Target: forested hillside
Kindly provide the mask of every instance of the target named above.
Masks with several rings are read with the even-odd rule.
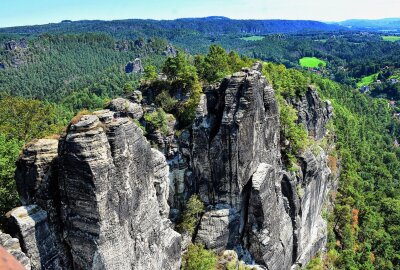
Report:
[[[343,31],[340,27],[309,21],[237,21],[219,17],[202,19],[184,19],[172,21],[132,20],[108,22],[96,21],[65,22],[58,24],[0,29],[0,110],[0,215],[18,204],[14,178],[15,163],[23,145],[36,138],[50,137],[57,138],[68,124],[73,115],[82,110],[81,114],[103,107],[110,99],[132,93],[136,89],[155,89],[154,106],[158,108],[143,116],[143,123],[137,122],[146,133],[156,129],[168,133],[168,119],[177,120],[178,131],[171,136],[179,136],[180,131],[191,126],[204,86],[218,82],[225,76],[252,64],[256,59],[269,62],[264,64],[264,74],[272,84],[280,100],[281,122],[289,127],[286,137],[294,147],[283,154],[291,162],[296,163],[292,153],[301,151],[303,145],[307,143],[307,135],[296,121],[295,111],[283,101],[305,92],[309,85],[313,85],[324,99],[330,99],[334,108],[334,117],[328,128],[337,146],[329,161],[340,177],[338,192],[329,195],[336,203],[332,213],[324,213],[329,225],[328,251],[312,261],[307,269],[400,269],[400,132],[399,107],[388,105],[388,99],[400,100],[400,84],[394,81],[400,78],[400,41],[386,42],[381,34]],[[216,255],[199,247],[191,247],[193,254],[188,254],[186,260],[197,263],[206,257],[213,262]],[[144,72],[126,73],[126,64],[140,57]],[[304,67],[300,61],[304,57],[318,61],[315,67]],[[361,94],[360,86],[371,86],[371,91]],[[189,223],[184,225],[193,229],[195,223],[189,214]],[[16,41],[16,48],[9,46],[11,40]],[[176,96],[186,96],[182,100]]]
[[[391,109],[385,100],[368,97],[358,93],[350,88],[312,74],[302,74],[303,80],[295,79],[290,79],[290,71],[281,66],[269,64],[266,73],[274,85],[284,85],[280,91],[285,91],[302,86],[301,81],[313,83],[325,98],[331,100],[335,110],[332,131],[336,134],[337,144],[336,158],[341,167],[338,193],[330,194],[336,201],[333,214],[326,213],[330,230],[328,252],[322,259],[318,258],[309,265],[307,269],[399,269],[400,265],[399,233],[400,225],[400,185],[400,148],[394,144],[400,135],[400,121],[393,118]]]

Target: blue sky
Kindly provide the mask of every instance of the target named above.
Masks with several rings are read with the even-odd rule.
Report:
[[[224,16],[239,19],[308,19],[326,21],[336,21],[354,18],[365,18],[372,19],[388,17],[400,17],[400,0],[157,0],[37,0],[2,0],[0,4],[0,27],[23,25],[42,24],[60,21],[64,19],[76,20],[87,19],[99,19],[106,20],[136,18],[169,19],[187,17]]]

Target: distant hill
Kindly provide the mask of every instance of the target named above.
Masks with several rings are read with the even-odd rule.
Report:
[[[303,31],[332,31],[344,29],[342,26],[307,20],[234,20],[224,17],[213,16],[204,18],[186,18],[174,20],[143,20],[135,19],[108,21],[94,20],[72,21],[66,20],[60,23],[47,24],[43,25],[26,26],[3,28],[0,29],[0,33],[8,33],[26,35],[35,35],[45,33],[73,33],[96,32],[104,32],[120,38],[135,38],[140,35],[168,37],[169,33],[165,32],[173,30],[179,34],[191,32],[195,31],[204,34],[212,35],[227,34],[253,34],[262,35],[274,33],[295,33]]]
[[[387,31],[395,31],[400,32],[400,18],[387,18],[383,19],[372,20],[362,19],[354,19],[343,21],[336,24],[338,25],[359,30],[366,30]]]

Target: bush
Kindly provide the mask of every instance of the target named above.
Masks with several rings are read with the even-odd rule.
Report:
[[[289,159],[290,163],[293,163],[293,157],[297,155],[301,151],[305,149],[309,144],[308,135],[306,130],[304,126],[296,123],[297,119],[298,119],[297,112],[292,105],[288,104],[281,96],[277,96],[277,99],[279,107],[281,128],[281,136],[282,140],[289,140],[289,145],[287,149],[285,149],[285,156]]]
[[[202,245],[198,244],[190,244],[187,251],[183,256],[182,266],[182,270],[215,270],[217,265],[217,255],[213,251],[209,251],[205,249]]]
[[[152,81],[156,80],[158,75],[157,72],[156,67],[152,65],[149,65],[145,67],[144,72],[144,80],[151,82]]]
[[[0,132],[0,215],[4,214],[8,211],[17,206],[19,200],[14,178],[15,164],[21,149],[24,143],[15,139],[11,139],[7,140],[6,136]]]
[[[152,129],[156,129],[160,130],[163,135],[168,135],[168,120],[167,115],[162,108],[158,108],[157,110],[151,113],[144,114],[144,118],[148,124],[150,124]]]
[[[179,101],[173,98],[172,98],[168,92],[169,91],[163,90],[158,96],[157,94],[156,101],[157,105],[161,106],[166,112],[172,112],[176,107],[178,102]]]
[[[183,214],[181,222],[179,227],[185,231],[191,234],[193,234],[195,230],[195,228],[200,219],[201,215],[204,211],[205,207],[203,202],[200,199],[198,195],[192,195],[188,202],[186,206],[186,208]]]

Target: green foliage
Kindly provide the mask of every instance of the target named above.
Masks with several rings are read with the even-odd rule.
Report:
[[[21,149],[24,143],[15,139],[7,139],[6,135],[0,132],[0,215],[2,215],[17,205],[19,201],[14,179],[15,163],[19,155]]]
[[[297,111],[281,97],[277,95],[277,99],[279,107],[280,116],[281,132],[281,136],[283,140],[286,139],[289,141],[290,153],[296,154],[300,151],[305,149],[308,145],[308,135],[305,127],[300,124],[297,124],[296,122],[298,118],[297,115]]]
[[[157,95],[156,100],[156,104],[162,107],[164,111],[168,112],[169,113],[176,109],[178,102],[178,100],[171,97],[167,90],[165,90],[161,92],[161,93]]]
[[[66,107],[71,111],[75,112],[79,110],[84,109],[94,110],[103,108],[105,103],[109,100],[105,97],[100,97],[93,93],[87,88],[86,88],[81,91],[76,91],[72,93],[68,96],[62,100],[62,104]]]
[[[195,59],[195,64],[197,69],[199,73],[200,78],[208,82],[214,82],[219,81],[226,76],[230,74],[241,70],[242,67],[249,67],[252,65],[252,61],[248,58],[241,58],[237,53],[233,51],[228,54],[223,48],[217,45],[211,45],[208,53],[205,57],[203,56],[197,56]]]
[[[264,39],[266,37],[262,36],[248,36],[250,37],[245,37],[239,38],[246,41],[259,41]]]
[[[165,62],[162,69],[167,76],[171,83],[172,90],[180,89],[185,94],[189,93],[189,98],[185,101],[176,101],[165,91],[161,92],[161,96],[156,98],[156,101],[162,105],[166,110],[171,111],[176,110],[176,115],[182,128],[192,124],[195,116],[195,111],[200,99],[202,92],[202,87],[199,80],[196,67],[192,65],[189,60],[189,56],[179,51],[176,57],[169,57]]]
[[[64,108],[56,105],[43,102],[36,100],[25,99],[18,97],[5,97],[0,100],[0,215],[13,208],[18,205],[18,196],[16,189],[14,178],[15,164],[21,149],[24,144],[35,138],[39,138],[54,134],[60,133],[71,116],[70,112]]]
[[[150,125],[150,129],[156,129],[160,130],[163,135],[168,135],[168,117],[171,117],[171,115],[167,115],[162,108],[158,108],[158,109],[150,113],[146,113],[144,116],[145,121]]]
[[[382,38],[384,41],[388,41],[393,42],[400,41],[400,36],[382,36]]]
[[[299,63],[301,67],[311,68],[315,68],[324,67],[326,66],[326,62],[322,60],[315,57],[304,57],[299,60]]]
[[[198,195],[192,195],[186,205],[186,208],[182,216],[182,219],[180,223],[180,226],[182,229],[190,234],[194,234],[195,228],[200,219],[202,213],[204,212],[205,208],[204,204],[200,199]]]
[[[288,69],[283,65],[278,65],[271,63],[264,63],[263,68],[263,73],[272,84],[276,93],[280,95],[285,99],[296,97],[304,95],[308,88],[309,82],[309,78],[303,75],[300,71],[293,69]]]
[[[336,195],[336,201],[333,216],[328,218],[329,230],[329,251],[323,263],[327,269],[391,269],[400,264],[399,257],[399,233],[400,169],[400,150],[393,145],[394,139],[400,135],[400,127],[398,122],[393,121],[392,113],[385,100],[374,99],[358,93],[350,88],[313,74],[298,73],[297,75],[305,86],[294,84],[304,90],[309,83],[314,84],[322,96],[331,100],[335,111],[333,122],[337,140],[336,146],[342,166],[340,174],[339,191]],[[272,83],[279,94],[288,97],[297,95],[282,81],[288,72],[283,66],[272,64],[266,64],[265,74]],[[286,132],[295,121],[295,111],[287,106],[282,106],[283,99],[278,96],[278,100],[281,110],[281,122],[285,135],[291,137]],[[320,267],[318,260],[314,262],[310,267]]]
[[[147,81],[151,81],[149,82],[156,80],[158,75],[156,67],[153,65],[149,65],[144,68],[144,79]]]
[[[399,188],[400,171],[396,168],[400,167],[400,151],[394,147],[392,134],[399,136],[399,125],[394,122],[386,101],[367,97],[352,91],[347,87],[335,83],[329,80],[314,76],[312,80],[317,84],[324,96],[332,99],[335,113],[334,120],[337,143],[342,165],[339,186],[339,192],[336,196],[336,203],[334,211],[334,219],[330,224],[336,238],[330,237],[329,252],[336,251],[336,255],[332,257],[331,264],[340,269],[393,269],[394,265],[399,265],[399,239],[398,234],[399,226],[398,219],[400,195]]]
[[[5,97],[0,100],[0,132],[4,134],[9,138],[14,138],[20,141],[28,142],[34,138],[39,138],[53,134],[60,133],[67,123],[72,114],[69,111],[62,107],[56,105],[35,100],[25,99],[18,97]]]
[[[323,262],[320,255],[318,255],[310,261],[305,268],[305,270],[323,270],[325,269],[323,263]]]
[[[215,270],[217,265],[217,255],[213,251],[209,251],[205,249],[202,245],[198,244],[190,244],[187,251],[183,256],[182,266],[182,270]]]

